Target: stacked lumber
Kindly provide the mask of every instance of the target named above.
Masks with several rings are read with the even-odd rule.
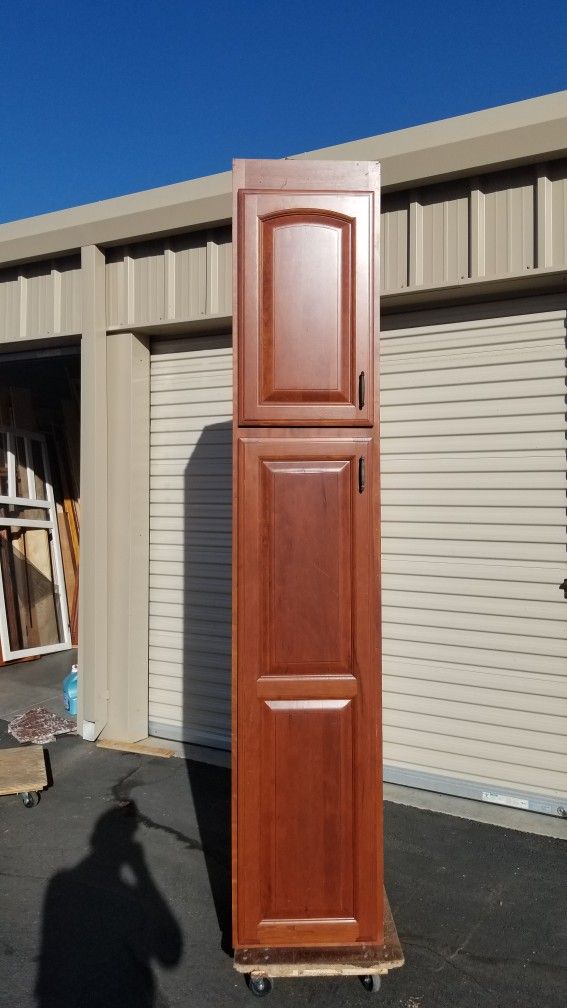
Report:
[[[79,391],[69,379],[71,397],[62,400],[51,410],[44,410],[39,414],[47,439],[47,448],[52,474],[64,571],[73,646],[78,644],[78,600],[79,578],[80,510],[80,404]]]

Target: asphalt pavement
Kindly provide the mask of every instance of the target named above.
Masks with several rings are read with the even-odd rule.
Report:
[[[258,1003],[233,968],[230,953],[229,771],[224,768],[176,758],[165,759],[101,749],[76,737],[60,737],[47,747],[52,783],[36,808],[27,810],[16,796],[0,797],[0,1004],[14,1008],[115,1008],[249,1005]],[[265,1002],[269,1006],[356,1006],[374,1003],[402,1008],[565,1008],[567,1001],[567,854],[566,841],[529,834],[386,802],[385,848],[387,888],[407,964],[384,978],[379,994],[367,993],[356,978],[280,979]],[[13,744],[0,721],[0,745]]]

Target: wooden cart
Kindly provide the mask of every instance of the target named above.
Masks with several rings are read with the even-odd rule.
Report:
[[[17,794],[21,796],[25,808],[33,808],[38,804],[40,791],[47,786],[47,777],[44,751],[41,746],[29,746],[0,750],[0,796]]]
[[[271,993],[274,978],[287,977],[358,976],[366,990],[376,993],[380,988],[381,976],[404,964],[404,957],[387,897],[384,892],[385,917],[384,922],[384,942],[383,946],[362,945],[358,948],[322,947],[289,949],[261,948],[242,948],[235,952],[234,967],[238,972],[246,975],[249,988],[258,998]]]

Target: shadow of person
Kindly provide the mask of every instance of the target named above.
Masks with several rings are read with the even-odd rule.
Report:
[[[231,650],[231,589],[232,493],[232,420],[204,425],[193,446],[185,469],[184,487],[183,644],[183,718],[181,739],[195,745],[223,751],[230,748]],[[186,767],[214,905],[221,937],[221,947],[228,955],[232,954],[231,917],[231,840],[230,812],[231,798],[230,772],[226,767],[187,759]],[[230,344],[230,336],[218,336],[213,342],[219,353],[225,353]],[[230,360],[226,357],[226,381],[229,388],[231,381]]]
[[[231,794],[230,769],[187,759],[186,768],[198,825],[209,883],[221,938],[221,949],[230,957],[233,953],[232,938],[231,861],[231,820],[230,816]]]
[[[91,837],[91,851],[76,867],[59,873],[50,881],[43,906],[41,951],[35,993],[39,1008],[143,1008],[159,1005],[152,961],[171,968],[179,961],[182,948],[182,936],[177,922],[151,877],[141,845],[133,838],[138,826],[138,812],[134,802],[126,802],[112,808],[98,819]]]

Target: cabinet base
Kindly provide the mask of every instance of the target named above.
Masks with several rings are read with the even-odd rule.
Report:
[[[300,947],[275,948],[271,947],[235,948],[233,968],[240,973],[273,977],[309,977],[337,975],[367,975],[386,974],[392,969],[400,967],[404,964],[404,957],[386,894],[384,894],[384,945],[363,944],[356,946],[306,948]]]

